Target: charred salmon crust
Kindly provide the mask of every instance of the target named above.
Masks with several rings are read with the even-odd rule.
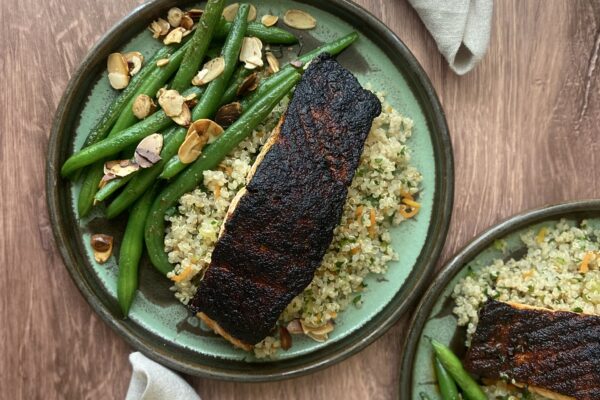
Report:
[[[347,194],[374,118],[381,113],[381,105],[376,96],[362,88],[354,76],[328,55],[322,55],[311,62],[296,90],[281,123],[270,145],[258,159],[252,176],[234,209],[230,211],[212,254],[212,260],[190,305],[194,313],[202,312],[217,323],[230,336],[246,344],[256,344],[271,333],[280,315],[292,299],[303,291],[312,280],[332,240],[334,229],[340,221]]]
[[[600,316],[554,311],[492,301],[488,301],[480,311],[478,325],[465,359],[465,367],[472,373],[491,379],[510,379],[520,384],[543,389],[579,400],[600,399]]]

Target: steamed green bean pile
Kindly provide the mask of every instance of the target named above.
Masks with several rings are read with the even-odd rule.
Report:
[[[155,20],[149,28],[152,35],[166,44],[145,62],[127,57],[133,52],[127,53],[120,58],[113,53],[108,61],[108,78],[114,89],[122,91],[108,107],[83,144],[62,164],[61,175],[76,182],[80,187],[77,208],[79,218],[86,218],[94,209],[111,219],[128,212],[125,233],[119,247],[117,297],[124,316],[128,315],[137,290],[139,265],[144,249],[156,269],[165,275],[173,269],[164,250],[165,216],[183,195],[201,184],[204,171],[213,169],[265,120],[281,100],[288,96],[301,78],[304,66],[321,53],[338,54],[358,39],[358,35],[353,33],[306,53],[280,69],[261,61],[270,48],[262,49],[263,43],[270,46],[289,46],[297,43],[297,38],[284,29],[249,20],[251,8],[249,4],[240,4],[235,15],[224,17],[225,0],[208,0],[201,14],[171,9],[168,18]],[[191,136],[202,133],[195,131],[197,125],[217,127],[219,135],[188,151]],[[222,129],[218,124],[220,108],[231,106],[238,112]],[[258,42],[258,60],[253,63],[244,58],[246,44]]]

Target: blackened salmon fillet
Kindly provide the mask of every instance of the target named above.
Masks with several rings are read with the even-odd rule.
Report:
[[[482,377],[495,380],[502,379],[514,380],[518,386],[527,386],[531,390],[552,398],[559,399],[596,400],[600,399],[600,316],[550,310],[526,306],[519,304],[488,301],[479,312],[479,321],[465,360],[465,369]]]
[[[241,190],[233,201],[212,255],[210,263],[189,308],[218,333],[237,346],[248,350],[271,333],[280,315],[293,298],[302,292],[312,280],[333,238],[333,231],[340,221],[348,190],[359,162],[367,136],[374,120],[381,112],[381,104],[375,95],[362,88],[355,77],[330,56],[325,54],[313,60],[305,72],[280,123],[259,154],[250,174],[246,188]]]

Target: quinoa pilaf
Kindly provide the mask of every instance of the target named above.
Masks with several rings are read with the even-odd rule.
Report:
[[[391,244],[390,228],[417,215],[420,207],[417,199],[422,178],[420,172],[410,164],[410,152],[406,143],[412,133],[412,120],[400,114],[384,101],[384,93],[377,93],[384,106],[381,115],[375,119],[366,143],[359,167],[349,191],[341,222],[334,231],[334,238],[311,284],[291,302],[280,318],[280,324],[285,327],[291,322],[314,340],[323,341],[334,327],[333,320],[350,305],[360,308],[363,301],[361,293],[369,289],[363,281],[369,273],[382,274],[386,272],[388,261],[399,259]],[[177,299],[186,305],[194,295],[203,272],[210,263],[212,251],[231,200],[246,183],[246,177],[262,145],[287,105],[285,100],[250,137],[240,144],[235,152],[224,159],[217,170],[204,172],[203,186],[181,197],[178,208],[166,219],[171,223],[164,241],[170,262],[176,266],[168,276],[174,283],[173,290]],[[282,345],[277,337],[268,337],[254,347],[256,357],[273,357]]]
[[[478,321],[478,310],[489,297],[504,302],[513,302],[560,311],[568,311],[600,315],[600,258],[599,245],[600,231],[593,229],[585,220],[579,224],[562,220],[553,227],[544,227],[537,231],[531,230],[522,235],[521,239],[527,248],[527,252],[521,259],[504,261],[498,258],[490,264],[474,271],[460,281],[453,290],[453,295],[456,305],[453,311],[458,319],[458,326],[467,326],[467,346],[476,329]],[[508,382],[499,382],[498,384],[486,386],[484,390],[490,399],[514,400],[523,398],[534,399],[547,399],[537,394],[522,392]],[[504,243],[500,242],[496,244],[501,248]]]

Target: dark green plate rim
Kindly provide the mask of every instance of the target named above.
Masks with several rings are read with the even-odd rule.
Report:
[[[406,400],[413,398],[413,366],[417,347],[422,335],[423,329],[436,302],[447,286],[462,269],[483,251],[493,245],[495,241],[515,232],[541,222],[563,218],[585,218],[593,215],[597,217],[600,213],[600,200],[578,200],[554,205],[550,205],[524,212],[510,218],[496,225],[479,235],[461,250],[446,264],[427,290],[416,310],[408,328],[408,332],[402,347],[403,353],[399,370],[399,399]]]
[[[406,280],[409,290],[400,291],[382,311],[352,335],[319,351],[293,359],[261,364],[232,361],[188,354],[180,348],[157,337],[130,321],[120,319],[114,300],[110,299],[95,282],[92,270],[78,248],[77,240],[67,228],[75,222],[68,197],[67,182],[60,177],[59,170],[69,152],[70,138],[78,118],[71,110],[83,104],[94,79],[104,67],[105,59],[113,50],[121,46],[135,34],[146,27],[149,21],[164,13],[171,7],[194,2],[189,0],[156,0],[139,6],[107,32],[90,51],[70,81],[57,109],[49,142],[46,179],[47,201],[55,239],[66,266],[77,287],[95,311],[133,347],[159,363],[188,374],[225,380],[246,381],[274,381],[302,375],[316,371],[341,361],[365,348],[389,329],[422,293],[444,244],[449,225],[453,202],[454,173],[452,148],[444,113],[436,94],[427,76],[413,55],[399,38],[381,22],[360,6],[345,0],[301,0],[301,2],[320,8],[345,20],[377,44],[406,77],[427,118],[434,150],[436,175],[434,205],[426,242],[412,272]]]

